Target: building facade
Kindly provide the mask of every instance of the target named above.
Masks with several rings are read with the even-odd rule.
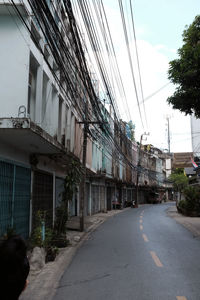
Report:
[[[84,142],[85,129],[87,134],[86,159],[86,176],[84,206],[84,214],[89,215],[113,209],[117,201],[123,207],[134,200],[138,168],[138,146],[134,139],[134,132],[127,132],[127,123],[117,119],[105,105],[105,100],[99,98],[97,89],[90,74],[85,58],[69,2],[61,1],[15,1],[15,5],[9,1],[0,1],[0,106],[0,232],[0,236],[12,229],[26,238],[31,234],[36,222],[37,211],[45,211],[46,219],[46,226],[53,227],[56,216],[56,209],[61,203],[64,190],[64,183],[73,160],[82,165],[84,158]],[[158,158],[152,157],[144,151],[143,156],[142,169],[143,175],[140,176],[140,185],[150,185],[159,182],[158,174],[162,172],[162,163]],[[81,192],[79,186],[69,205],[69,216],[80,216],[80,196]]]

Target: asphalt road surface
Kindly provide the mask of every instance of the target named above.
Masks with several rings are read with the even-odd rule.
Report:
[[[200,240],[194,238],[190,232],[179,224],[174,220],[167,216],[166,211],[172,203],[157,205],[145,205],[141,206],[137,209],[130,209],[118,214],[111,218],[103,224],[94,232],[88,238],[77,252],[73,260],[65,272],[59,284],[54,300],[130,300],[165,300],[169,299],[186,300],[200,300]]]

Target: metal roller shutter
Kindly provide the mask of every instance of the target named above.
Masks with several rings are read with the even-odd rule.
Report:
[[[42,211],[45,212],[45,220],[46,226],[51,227],[53,226],[53,176],[50,174],[38,171],[34,171],[33,188],[32,208],[32,212],[33,228],[35,227],[36,217],[38,211]]]
[[[0,236],[4,235],[7,232],[8,228],[13,228],[16,233],[19,234],[25,238],[27,238],[29,234],[29,226],[30,204],[31,175],[31,169],[23,167],[10,163],[4,161],[0,161]]]

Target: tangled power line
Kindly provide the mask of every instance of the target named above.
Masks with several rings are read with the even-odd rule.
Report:
[[[78,5],[73,1],[67,0],[63,0],[68,23],[67,27],[56,11],[56,8],[52,2],[51,10],[45,0],[37,1],[28,0],[34,16],[41,31],[50,50],[58,69],[60,70],[60,78],[57,74],[55,70],[49,63],[45,56],[45,53],[31,29],[31,26],[20,12],[14,0],[10,0],[17,12],[22,22],[29,32],[33,40],[42,54],[46,62],[63,94],[75,108],[80,120],[83,120],[85,116],[85,109],[84,104],[87,98],[89,101],[89,106],[91,111],[88,115],[88,121],[92,121],[94,116],[99,125],[93,124],[94,131],[90,130],[88,132],[94,140],[101,144],[103,142],[106,147],[107,155],[119,158],[120,164],[128,164],[134,171],[138,169],[137,164],[132,162],[123,152],[118,139],[111,129],[111,126],[105,124],[105,119],[104,108],[94,88],[83,48],[83,41],[81,40],[80,29],[77,23],[73,12],[72,5],[80,13],[95,57],[96,63],[107,98],[112,108],[114,132],[117,132],[123,142],[126,143],[127,139],[126,135],[121,126],[120,116],[117,104],[115,98],[115,86],[112,82],[102,53],[103,50],[102,41],[104,42],[111,72],[117,84],[121,97],[125,100],[125,104],[130,118],[130,111],[128,107],[125,90],[120,70],[104,5],[102,0],[94,0],[93,3],[96,19],[95,21],[90,2],[91,1],[78,0]],[[141,121],[144,127],[140,106],[135,79],[125,19],[122,0],[119,0],[120,9],[130,65],[137,101]],[[98,25],[103,38],[99,38],[96,21]],[[140,167],[140,172],[147,174],[148,170]],[[68,42],[64,41],[63,34],[68,37]],[[132,15],[133,30],[134,29],[133,14]],[[134,32],[134,38],[136,43],[135,32]],[[142,95],[143,103],[144,105],[144,100]],[[62,83],[65,82],[66,86]]]

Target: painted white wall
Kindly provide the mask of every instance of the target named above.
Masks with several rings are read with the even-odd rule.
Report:
[[[75,144],[74,145],[75,139],[74,140],[75,136],[75,118],[74,114],[71,114],[71,138],[70,151],[73,152],[74,152],[74,148]]]
[[[112,155],[110,153],[111,151],[105,147],[105,167],[107,175],[107,176],[111,176],[112,170]]]
[[[31,49],[32,61],[36,61],[37,67],[37,73],[34,79],[36,87],[35,103],[35,107],[31,106],[31,111],[30,116],[33,122],[34,121],[51,135],[56,136],[58,129],[58,110],[59,104],[58,99],[57,84],[54,85],[55,81],[41,54],[32,41],[27,30],[17,16],[11,15],[1,16],[0,19],[0,96],[1,94],[0,101],[1,108],[0,113],[0,117],[18,117],[18,112],[19,106],[23,105],[28,109],[28,88],[30,53]],[[43,74],[47,74],[48,82],[45,100],[42,94],[43,86]],[[42,113],[42,101],[46,101],[43,107],[43,116]],[[45,68],[47,72],[43,72]]]
[[[0,4],[11,4],[11,1],[9,0],[0,0]],[[22,4],[22,1],[20,0],[15,0],[15,5],[17,5]],[[28,5],[29,7],[28,2],[27,0],[23,0],[23,5],[24,3],[27,7]]]
[[[23,164],[27,166],[30,166],[29,159],[29,154],[24,151],[19,150],[11,145],[8,144],[1,141],[0,154],[0,156],[1,158],[16,162]]]
[[[195,156],[196,156],[200,157],[200,119],[197,119],[193,116],[191,116],[191,128],[192,144],[192,148],[194,155]]]
[[[58,133],[58,124],[59,108],[59,102],[58,91],[57,91],[54,86],[52,90],[51,108],[51,124],[50,133],[52,136],[56,136]]]
[[[65,143],[66,147],[68,147],[69,140],[70,142],[71,140],[71,131],[72,133],[71,126],[71,110],[70,108],[66,108],[65,117],[66,124],[65,125],[65,140],[66,138]],[[71,145],[70,146],[71,148]]]
[[[19,106],[23,105],[27,108],[28,88],[29,64],[29,51],[30,37],[26,29],[17,16],[1,16],[0,19],[0,96],[0,104],[1,108],[0,113],[0,117],[18,117],[18,112]]]
[[[99,145],[98,143],[94,142],[93,141],[92,148],[92,169],[95,171],[97,171],[101,169],[102,167],[102,149]]]
[[[166,159],[166,177],[170,176],[171,172],[171,167],[172,169],[171,164],[171,158],[167,158],[169,159]]]
[[[119,159],[119,177],[122,181],[124,179],[123,176],[123,174],[125,178],[126,175],[126,168],[124,166],[126,165],[124,165],[122,157]]]

